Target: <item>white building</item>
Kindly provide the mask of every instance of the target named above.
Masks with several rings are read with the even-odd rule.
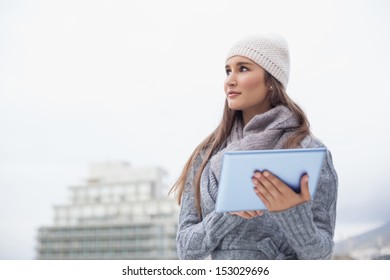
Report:
[[[175,238],[177,229],[178,206],[173,198],[167,197],[167,189],[162,182],[166,172],[159,168],[135,168],[126,163],[118,162],[92,164],[86,184],[70,187],[71,197],[71,204],[55,206],[54,226],[41,227],[38,232],[37,259],[173,259],[177,259]]]

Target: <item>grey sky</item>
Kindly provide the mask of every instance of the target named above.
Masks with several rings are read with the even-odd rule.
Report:
[[[390,190],[388,180],[390,149],[388,85],[390,60],[389,3],[385,1],[174,1],[43,1],[0,1],[0,8],[0,213],[0,259],[29,259],[35,256],[33,249],[37,227],[52,223],[52,205],[67,203],[67,187],[85,180],[88,164],[93,161],[125,160],[136,166],[157,165],[164,167],[169,173],[168,184],[177,177],[185,161],[194,148],[219,123],[224,99],[223,90],[225,54],[231,45],[243,36],[266,32],[279,32],[287,38],[291,52],[291,74],[288,89],[289,95],[304,108],[310,120],[314,134],[324,142],[332,152],[340,183],[338,211],[338,237],[348,235],[352,226],[380,223],[390,218]]]

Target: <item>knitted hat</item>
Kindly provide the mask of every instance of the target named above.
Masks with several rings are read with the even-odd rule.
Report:
[[[286,40],[281,36],[277,34],[265,34],[245,38],[237,42],[230,50],[226,58],[226,61],[233,56],[243,56],[250,59],[259,65],[279,81],[286,89],[289,77],[290,63],[288,44]]]

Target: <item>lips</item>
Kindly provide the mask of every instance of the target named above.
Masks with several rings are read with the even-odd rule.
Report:
[[[235,97],[241,94],[240,92],[233,91],[229,91],[227,94],[228,97]]]

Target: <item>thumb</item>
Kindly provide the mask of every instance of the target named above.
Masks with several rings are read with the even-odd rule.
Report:
[[[309,178],[307,174],[303,176],[302,175],[301,182],[301,192],[300,194],[301,198],[305,201],[309,201],[311,197],[310,194],[309,189],[309,185],[308,180]]]

